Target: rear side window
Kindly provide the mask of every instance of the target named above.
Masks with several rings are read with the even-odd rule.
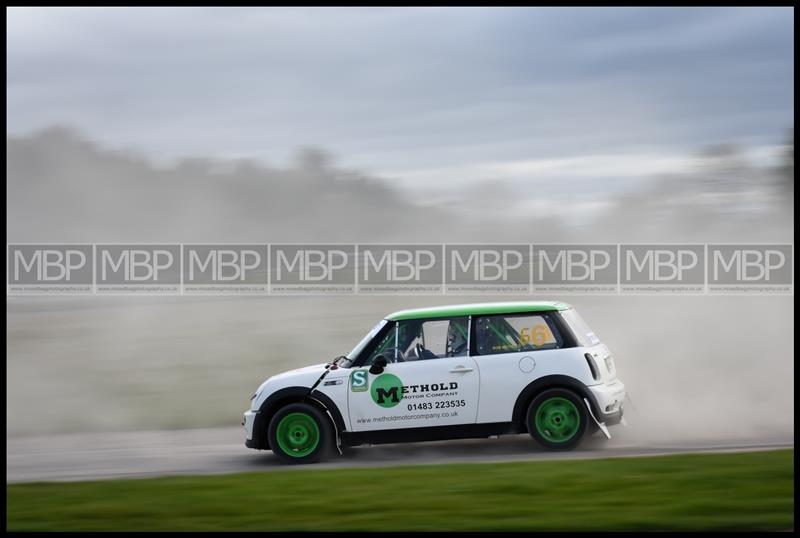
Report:
[[[569,309],[560,312],[561,316],[567,323],[574,334],[580,346],[587,347],[600,343],[599,339],[575,309]]]
[[[477,355],[486,355],[555,349],[563,347],[563,340],[556,325],[547,313],[539,314],[505,315],[482,316],[474,318],[475,336],[475,349]]]

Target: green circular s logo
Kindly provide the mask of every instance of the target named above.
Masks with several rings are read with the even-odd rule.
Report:
[[[386,408],[390,408],[396,406],[403,397],[403,386],[402,382],[397,376],[390,374],[380,374],[372,383],[370,391],[373,401],[380,406]]]
[[[350,379],[350,384],[352,392],[364,392],[368,390],[368,370],[356,370],[352,372]]]

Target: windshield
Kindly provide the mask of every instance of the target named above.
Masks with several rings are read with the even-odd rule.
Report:
[[[567,322],[578,340],[580,345],[584,347],[592,346],[599,343],[599,339],[575,309],[569,309],[567,310],[561,311],[562,318]]]
[[[388,322],[387,320],[383,319],[378,322],[360,342],[355,346],[351,352],[346,355],[346,356],[351,363],[361,352],[364,348],[371,340]]]

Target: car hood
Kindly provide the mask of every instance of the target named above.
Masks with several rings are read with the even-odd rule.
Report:
[[[296,385],[310,387],[325,371],[326,363],[321,363],[313,365],[290,370],[274,375],[263,382],[258,388],[256,392],[260,400],[265,391],[269,387]],[[272,393],[272,390],[267,391]]]
[[[251,401],[251,409],[255,410],[259,409],[265,400],[272,394],[281,389],[291,387],[303,387],[310,388],[314,386],[326,371],[326,367],[328,363],[320,363],[279,373],[269,378],[260,385],[257,390],[255,396]],[[346,377],[349,371],[348,369],[339,368],[330,372],[330,379]]]

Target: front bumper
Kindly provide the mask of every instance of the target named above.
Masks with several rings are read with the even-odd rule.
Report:
[[[259,448],[255,446],[254,433],[254,427],[258,411],[248,410],[244,413],[242,424],[245,430],[245,437],[246,435],[245,445],[249,448]]]
[[[595,385],[588,387],[594,397],[598,412],[597,419],[609,426],[617,424],[622,421],[623,413],[623,403],[626,396],[626,392],[624,384],[620,380],[615,380],[607,384],[599,385]]]

